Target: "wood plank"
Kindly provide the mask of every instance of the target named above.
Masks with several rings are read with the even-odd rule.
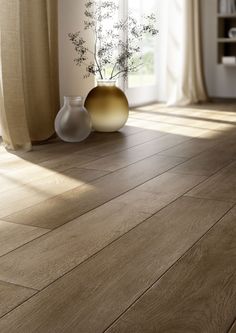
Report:
[[[206,129],[198,128],[199,127],[183,126],[179,126],[167,123],[162,123],[157,121],[153,121],[134,118],[134,120],[132,123],[133,126],[136,126],[144,129],[162,131],[163,133],[170,134],[174,134],[182,136],[184,136],[189,139],[195,137],[202,135],[203,133],[207,131]]]
[[[152,140],[158,137],[166,135],[165,133],[154,131],[143,131],[130,135],[124,135],[118,136],[118,139],[111,139],[100,142],[100,144],[87,145],[83,146],[83,150],[86,154],[81,152],[81,149],[75,147],[72,154],[64,154],[58,158],[53,149],[54,147],[60,145],[63,149],[63,143],[59,142],[50,145],[50,151],[52,159],[47,160],[38,164],[34,164],[26,160],[23,160],[13,155],[17,159],[14,163],[9,165],[9,161],[3,165],[0,164],[0,179],[1,185],[0,192],[2,192],[16,187],[20,185],[35,181],[48,176],[52,176],[54,171],[61,172],[73,167],[82,167],[89,162],[97,159],[102,156],[106,156],[129,148]],[[10,155],[9,153],[5,152],[5,155]]]
[[[202,181],[202,177],[192,176],[179,177],[179,175],[166,173],[142,185],[107,203],[71,222],[34,241],[7,255],[0,259],[0,266],[1,268],[0,279],[22,285],[37,289],[41,289],[85,260],[130,230],[184,193],[190,188]],[[20,266],[18,264],[20,257]]]
[[[229,134],[231,133],[227,133],[227,136],[222,140],[212,149],[214,153],[218,153],[219,155],[230,156],[231,156],[231,158],[235,160],[236,158],[236,134],[235,136],[236,130],[235,133]]]
[[[160,153],[163,155],[169,156],[173,156],[185,158],[191,158],[205,151],[206,151],[216,145],[219,141],[218,139],[211,139],[211,140],[203,138],[195,138],[193,139],[188,141],[177,145],[177,146],[168,149]]]
[[[160,131],[167,134],[172,132],[170,131],[173,130],[173,125],[171,125],[163,123],[150,121],[147,119],[141,119],[131,118],[130,121],[132,127],[137,128],[144,130]]]
[[[1,256],[34,239],[48,232],[50,230],[35,227],[27,226],[5,222],[0,220],[0,256]]]
[[[30,297],[36,293],[36,291],[34,290],[15,285],[0,281],[0,301],[1,299],[0,306],[0,317],[1,317],[10,311]]]
[[[182,255],[228,210],[230,205],[227,203],[188,198],[181,198],[106,248],[86,262],[55,282],[0,320],[0,329],[1,333],[9,332],[13,333],[38,332],[76,332],[97,333],[102,332],[129,306],[148,288]]]
[[[113,333],[120,332],[124,333],[163,332],[199,332],[220,333],[227,332],[235,317],[236,301],[236,245],[235,241],[236,233],[236,209],[233,209],[197,244],[141,298],[109,329],[105,332]]]
[[[6,221],[38,226],[50,229],[61,225],[74,219],[114,198],[170,169],[183,161],[181,158],[165,157],[156,155],[117,171],[107,175],[97,180],[93,181],[89,184],[84,185],[42,202],[29,208],[3,218]]]
[[[17,156],[13,155],[14,159],[13,163],[8,162],[2,165],[0,163],[0,179],[1,185],[0,192],[2,192],[19,186],[20,185],[26,184],[48,176],[52,176],[54,171],[59,171],[61,172],[73,167],[81,167],[91,161],[95,160],[99,157],[104,156],[128,149],[133,146],[137,146],[161,136],[165,136],[167,134],[156,131],[142,131],[131,135],[124,135],[118,136],[118,139],[112,139],[107,142],[107,141],[96,144],[83,146],[83,150],[87,154],[81,153],[81,149],[77,151],[79,148],[73,145],[74,149],[73,154],[64,154],[58,157],[55,153],[53,149],[56,146],[64,147],[64,143],[51,144],[50,149],[47,148],[53,158],[37,164],[33,164],[32,162],[22,159]],[[13,156],[6,152],[7,155]],[[32,152],[33,155],[36,152]]]
[[[80,143],[66,143],[59,140],[54,140],[46,142],[48,143],[33,146],[32,151],[26,152],[12,152],[10,153],[5,150],[1,157],[0,165],[0,169],[5,169],[17,170],[33,163],[37,164],[52,160],[58,158],[68,156],[76,152],[81,153],[91,147],[95,148],[98,147],[104,143],[109,141],[114,143],[122,138],[128,137],[130,135],[141,132],[144,130],[138,127],[128,126],[128,125],[118,132],[110,133],[102,133],[92,132],[88,139]]]
[[[236,162],[233,163],[219,172],[215,175],[211,177],[203,183],[192,190],[186,195],[190,196],[214,199],[227,201],[232,202],[236,202]]]
[[[1,157],[0,166],[1,169],[7,169],[7,167],[12,170],[16,170],[20,168],[25,168],[26,164],[30,165],[32,163],[38,163],[49,160],[54,158],[63,156],[68,155],[75,151],[76,149],[75,145],[71,145],[63,143],[55,145],[50,145],[46,146],[44,145],[33,147],[33,150],[28,152],[13,152],[4,154],[4,158]],[[40,147],[41,149],[37,148]]]
[[[101,158],[89,163],[83,166],[92,169],[101,170],[114,171],[127,166],[136,162],[143,159],[158,153],[164,150],[174,146],[187,140],[186,137],[179,136],[170,134],[163,136],[146,143],[144,143],[126,150],[118,153],[110,154],[109,156]]]
[[[215,130],[223,129],[227,129],[232,126],[232,122],[228,122],[224,119],[223,121],[218,120],[213,117],[206,118],[204,113],[195,110],[194,114],[189,113],[188,114],[185,107],[185,111],[180,113],[173,113],[167,114],[165,110],[156,112],[154,111],[146,112],[148,111],[142,112],[138,112],[134,115],[131,116],[138,119],[144,119],[146,120],[160,122],[173,125],[189,127],[196,128]]]
[[[160,105],[153,106],[149,107],[149,109],[141,107],[136,113],[135,117],[138,117],[151,120],[152,119],[155,121],[162,121],[167,124],[177,124],[191,127],[200,128],[211,129],[223,132],[230,131],[230,130],[234,131],[236,123],[235,109],[235,105],[229,105],[225,104],[219,105],[211,104],[200,106],[200,105],[183,108],[164,107]]]
[[[173,126],[182,127],[184,125],[185,128],[189,127],[194,128],[200,128],[211,129],[219,131],[217,135],[222,135],[224,131],[229,133],[231,131],[235,131],[236,120],[235,105],[231,104],[216,104],[218,105],[212,103],[207,105],[199,105],[182,108],[174,107],[167,107],[163,105],[159,104],[146,107],[140,107],[136,109],[137,111],[133,116],[131,113],[131,117],[138,118],[142,121],[142,119],[146,120],[159,122],[163,121],[163,125],[173,124]]]
[[[47,177],[55,177],[55,172],[63,172],[74,167],[78,168],[87,163],[95,159],[95,157],[73,153],[72,155],[56,158],[52,160],[47,161],[41,164],[34,164],[25,162],[25,167],[17,168],[13,169],[9,168],[9,169],[0,169],[0,184],[1,182],[0,192],[2,192],[30,183],[43,179]]]
[[[211,103],[197,104],[186,107],[170,107],[165,104],[158,103],[139,107],[134,109],[140,111],[164,112],[168,114],[172,114],[193,115],[200,114],[207,119],[213,117],[213,118],[217,117],[221,117],[222,121],[223,120],[229,116],[236,120],[235,103],[218,103],[213,103],[209,102]]]
[[[144,129],[141,127],[137,127],[132,125],[132,120],[130,119],[128,119],[126,124],[121,130],[120,129],[118,133],[122,134],[123,135],[131,135],[142,131]],[[110,134],[109,132],[108,136]],[[115,133],[117,133],[116,131]]]
[[[108,173],[105,171],[92,170],[75,168],[71,168],[61,173],[54,173],[54,176],[47,177],[38,180],[34,182],[23,185],[5,192],[1,193],[0,210],[0,217],[2,218],[5,216],[31,206],[62,193],[74,188],[81,186],[88,182]]]
[[[218,153],[213,151],[208,151],[201,154],[187,161],[174,169],[173,168],[173,172],[183,174],[190,174],[206,176],[210,176],[218,171],[232,162],[232,156],[218,154]]]
[[[142,131],[129,136],[124,136],[114,142],[115,141],[108,140],[102,144],[96,147],[91,147],[87,149],[85,149],[83,153],[94,156],[101,157],[128,149],[132,147],[137,146],[144,143],[163,136],[167,135],[167,134],[161,131],[151,130],[142,130]]]
[[[175,199],[187,192],[189,187],[193,188],[198,184],[196,183],[201,183],[207,178],[203,176],[187,175],[182,175],[176,174],[171,171],[166,172],[160,176],[150,180],[146,182],[142,185],[136,188],[140,191],[155,193],[158,194],[172,194],[172,198]],[[147,201],[143,203],[139,202],[139,205],[147,205],[148,203]],[[128,197],[130,192],[128,192],[126,196]]]

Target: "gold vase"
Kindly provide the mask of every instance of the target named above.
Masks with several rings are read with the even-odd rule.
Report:
[[[91,90],[86,98],[85,103],[85,107],[89,113],[91,118],[92,124],[93,129],[100,132],[112,132],[117,131],[123,127],[128,119],[129,109],[128,101],[123,91],[116,86],[116,80],[97,80],[97,86]]]

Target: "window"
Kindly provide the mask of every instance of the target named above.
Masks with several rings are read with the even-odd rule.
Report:
[[[128,80],[125,82],[121,82],[122,85],[127,95],[131,105],[132,106],[143,104],[155,101],[157,100],[157,96],[158,84],[157,79],[158,75],[157,71],[158,65],[158,38],[156,37],[152,38],[148,37],[142,42],[141,48],[142,56],[142,65],[138,71],[128,75]],[[129,12],[141,23],[144,15],[155,14],[158,18],[158,4],[160,0],[120,0],[121,12],[124,19]]]

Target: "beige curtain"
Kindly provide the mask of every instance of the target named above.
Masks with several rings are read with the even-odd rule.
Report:
[[[0,0],[0,110],[2,133],[3,140],[7,148],[15,150],[20,149],[29,150],[31,147],[31,142],[46,140],[54,133],[54,122],[55,116],[59,108],[58,67],[57,22],[57,0]]]
[[[168,59],[167,64],[167,80],[166,99],[169,105],[184,105],[206,101],[208,99],[204,79],[202,59],[201,33],[200,16],[200,0],[169,0],[169,20],[167,34],[169,41],[167,44]]]

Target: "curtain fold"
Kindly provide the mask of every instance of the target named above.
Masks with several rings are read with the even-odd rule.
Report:
[[[15,150],[19,149],[30,150],[32,141],[40,141],[48,139],[54,132],[54,120],[59,107],[58,50],[57,19],[57,0],[0,0],[0,72],[0,106],[1,123],[3,140],[7,148]]]
[[[175,57],[173,63],[168,65],[167,72],[167,81],[166,98],[168,105],[178,105],[182,106],[195,103],[207,101],[208,98],[205,85],[204,79],[202,59],[201,40],[200,11],[200,0],[169,0],[169,8],[172,7],[172,15],[175,15],[175,18],[169,17],[168,32],[168,39],[170,39],[167,51],[169,55],[168,62],[171,62],[171,58]]]

